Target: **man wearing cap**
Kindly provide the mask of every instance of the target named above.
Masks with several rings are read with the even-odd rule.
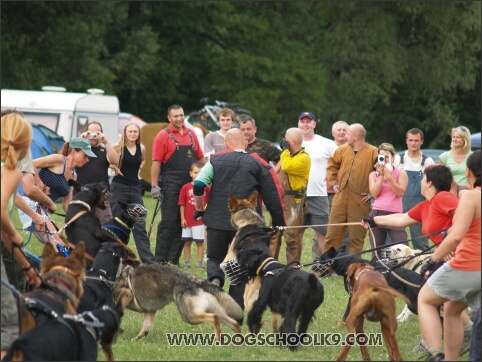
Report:
[[[326,167],[329,159],[337,147],[334,141],[324,137],[315,134],[316,122],[315,116],[311,113],[307,112],[302,112],[298,118],[298,128],[302,131],[303,140],[302,145],[311,158],[311,165],[306,193],[307,197],[307,210],[304,216],[304,225],[327,225],[329,216],[329,205],[326,181]],[[316,226],[312,228],[314,229],[319,250],[323,250],[327,228],[326,226]]]
[[[97,157],[92,151],[90,142],[86,139],[78,137],[72,139],[64,144],[60,153],[41,157],[33,160],[35,184],[54,202],[61,198],[63,209],[66,213],[69,203],[72,198],[72,189],[68,182],[71,179],[76,179],[75,168],[82,167],[89,161],[89,157]],[[24,227],[29,227],[33,220],[26,214],[19,211],[19,217]],[[37,207],[34,201],[24,197],[26,202],[31,208],[45,216],[48,216],[43,209]],[[49,238],[53,243],[56,249],[55,240],[56,235]],[[51,232],[55,231],[52,227],[48,227]],[[60,244],[62,244],[61,240],[56,240]]]
[[[346,135],[347,143],[339,147],[328,161],[327,174],[329,186],[335,193],[330,214],[329,224],[358,222],[370,213],[369,180],[369,175],[373,170],[379,149],[365,142],[366,131],[361,124],[353,124],[348,127]],[[366,230],[358,225],[349,225],[348,229],[350,242],[349,253],[354,253],[363,249]],[[327,251],[330,247],[339,248],[343,234],[347,226],[329,226],[323,253]]]
[[[81,134],[81,137],[90,141],[92,151],[96,156],[85,165],[75,169],[77,176],[77,181],[83,185],[86,184],[104,182],[109,187],[108,169],[110,164],[118,164],[119,160],[119,157],[106,137],[103,133],[102,127],[100,123],[96,121],[92,121],[87,126],[87,131]],[[95,214],[103,225],[113,217],[109,201],[105,199],[104,203],[105,209],[97,208],[93,210]]]

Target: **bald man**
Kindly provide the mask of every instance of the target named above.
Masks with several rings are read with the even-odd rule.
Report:
[[[215,153],[210,156],[210,160],[202,169],[194,182],[194,194],[196,205],[195,219],[202,219],[206,228],[207,260],[207,279],[223,288],[225,277],[220,265],[227,253],[228,247],[236,232],[230,221],[230,212],[228,208],[228,201],[230,193],[234,193],[237,198],[244,199],[248,197],[257,190],[271,215],[273,226],[285,226],[283,198],[283,191],[273,168],[265,161],[256,154],[249,154],[245,151],[247,143],[242,132],[238,129],[231,129],[226,133],[225,138],[226,151]],[[229,293],[243,309],[244,307],[243,297],[245,284],[230,285]],[[202,196],[206,186],[211,186],[210,196],[205,211]],[[261,209],[258,201],[258,211],[261,215]]]
[[[329,159],[327,169],[328,185],[335,193],[329,219],[329,224],[358,222],[370,212],[369,191],[369,174],[373,171],[377,156],[377,148],[365,142],[366,131],[361,124],[356,123],[349,126],[346,135],[346,144],[339,147]],[[348,230],[350,242],[349,252],[353,253],[363,250],[364,241],[367,231],[359,225],[349,225]],[[329,226],[324,247],[324,253],[331,247],[339,248],[343,234],[347,226]]]
[[[285,191],[283,201],[285,205],[285,209],[284,216],[289,226],[299,226],[303,225],[305,207],[306,193],[311,164],[311,158],[302,146],[303,139],[302,132],[299,128],[294,127],[287,130],[284,137],[286,148],[282,152],[280,156],[280,160],[276,168],[281,185]],[[303,241],[303,228],[293,228],[280,231],[273,236],[270,241],[270,249],[274,257],[278,260],[281,243],[281,238],[283,235],[286,245],[286,252],[287,264],[293,261],[301,262],[301,257]]]

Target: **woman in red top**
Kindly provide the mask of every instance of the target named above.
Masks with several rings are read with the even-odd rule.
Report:
[[[437,270],[427,281],[420,291],[418,298],[418,305],[419,319],[422,335],[434,360],[438,358],[449,360],[457,360],[463,339],[463,325],[461,315],[468,306],[476,308],[480,305],[481,279],[481,153],[479,149],[468,157],[467,164],[466,177],[473,189],[463,192],[454,216],[452,225],[447,236],[435,251],[431,258],[423,267],[424,272],[428,270],[435,265],[447,255],[455,249],[455,256]],[[444,304],[444,317],[443,328],[445,357],[441,352],[442,326],[437,308]]]

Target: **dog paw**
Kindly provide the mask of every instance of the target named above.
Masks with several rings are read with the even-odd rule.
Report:
[[[343,321],[341,321],[336,325],[331,328],[336,329],[344,326],[347,324]]]

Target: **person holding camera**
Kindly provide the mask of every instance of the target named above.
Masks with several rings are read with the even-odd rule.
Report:
[[[395,150],[392,144],[386,143],[382,143],[378,148],[378,157],[375,166],[376,170],[370,173],[369,178],[369,192],[375,199],[369,216],[389,215],[395,213],[401,213],[403,209],[402,197],[408,185],[408,176],[405,170],[393,167],[395,156]],[[373,235],[370,234],[371,243],[373,247],[384,245],[389,234],[392,244],[407,240],[406,228],[378,226],[372,229]],[[380,250],[378,250],[376,255],[380,256]]]
[[[85,184],[103,182],[109,186],[108,168],[110,164],[117,164],[119,161],[119,157],[106,137],[103,133],[102,125],[96,121],[92,121],[87,126],[87,131],[82,133],[81,137],[90,141],[91,145],[91,150],[96,156],[96,158],[92,158],[89,163],[80,168],[76,168],[77,177],[77,181],[83,185]],[[94,212],[102,224],[103,224],[112,219],[112,212],[108,199],[104,203],[106,208],[103,210],[95,207]]]

